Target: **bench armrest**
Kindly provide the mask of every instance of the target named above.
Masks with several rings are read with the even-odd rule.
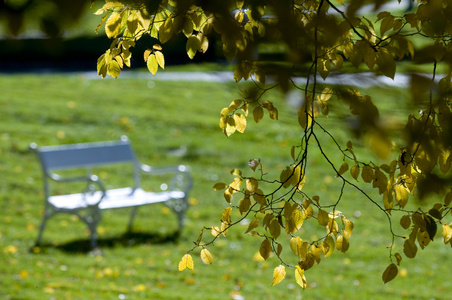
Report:
[[[94,205],[96,205],[100,203],[106,194],[106,190],[103,185],[98,176],[94,175],[90,175],[73,177],[63,177],[55,173],[51,172],[47,172],[47,176],[51,179],[57,182],[85,182],[87,183],[87,187],[84,193],[87,193],[92,191],[91,185],[93,184],[102,192],[102,196],[99,201],[99,202]]]
[[[169,185],[170,190],[180,190],[188,193],[191,188],[193,184],[191,175],[187,166],[182,165],[166,167],[156,168],[144,164],[140,164],[140,170],[146,174],[155,175],[173,173],[175,173],[170,182]]]

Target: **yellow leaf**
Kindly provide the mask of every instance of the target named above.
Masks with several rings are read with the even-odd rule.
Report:
[[[323,226],[327,226],[330,219],[328,213],[325,211],[321,209],[319,209],[318,216],[318,221],[319,225]]]
[[[375,167],[375,171],[373,181],[373,188],[378,187],[380,195],[381,194],[388,190],[387,189],[388,182],[387,178],[383,172],[382,173],[378,167]]]
[[[147,31],[151,23],[151,17],[145,8],[143,8],[138,11],[138,19],[141,26]]]
[[[383,273],[382,278],[383,282],[386,283],[392,280],[397,276],[398,272],[398,267],[393,263],[391,263],[385,270]]]
[[[93,14],[98,15],[99,15],[103,13],[108,10],[116,8],[122,8],[124,5],[122,3],[118,2],[110,1],[112,2],[108,2],[102,6],[103,7],[99,9]]]
[[[291,221],[292,221],[294,227],[294,231],[292,233],[298,230],[302,227],[304,221],[303,212],[297,209],[295,209],[292,213],[291,217]]]
[[[363,168],[361,175],[363,180],[367,183],[371,183],[373,180],[373,170],[371,166],[367,165],[366,164]]]
[[[135,36],[136,32],[138,31],[139,25],[138,19],[138,15],[137,11],[133,10],[131,10],[126,23],[127,27],[127,31],[133,36]]]
[[[394,24],[394,16],[390,15],[388,15],[381,20],[380,29],[380,35],[383,36],[388,30],[392,29],[392,28]]]
[[[445,175],[449,170],[451,166],[451,152],[448,148],[447,150],[441,151],[441,153],[439,155],[438,164],[443,175]]]
[[[202,239],[203,233],[203,229],[202,229],[199,234],[198,237],[196,244],[199,245]]]
[[[228,137],[233,134],[236,130],[236,126],[235,121],[233,117],[228,116],[226,119],[224,131],[225,135]]]
[[[155,56],[158,64],[163,70],[165,66],[165,62],[163,53],[159,51],[155,51]]]
[[[449,225],[443,224],[442,227],[442,234],[444,241],[445,244],[450,243],[448,242],[452,240],[452,229]]]
[[[193,34],[193,30],[194,28],[192,20],[188,19],[187,19],[184,24],[182,30],[184,34],[187,38],[191,36]]]
[[[394,188],[395,193],[395,197],[397,202],[400,206],[402,208],[404,208],[408,201],[408,191],[406,187],[405,187],[401,184],[396,184]]]
[[[114,59],[118,64],[121,70],[123,67],[123,61],[122,56],[119,55],[114,58]]]
[[[224,193],[224,197],[227,202],[230,203],[232,198],[233,190],[230,188],[229,188],[225,190]]]
[[[387,49],[385,48],[380,47],[377,53],[376,63],[377,63],[379,69],[383,74],[384,75],[392,79],[394,79],[395,74],[396,70],[396,64],[393,56],[389,53]]]
[[[281,173],[280,176],[280,180],[284,188],[286,188],[290,186],[291,182],[291,177],[293,172],[292,168],[291,168],[287,166]]]
[[[345,238],[349,239],[353,231],[354,226],[353,222],[347,219],[343,218],[342,221],[344,225],[344,228],[343,233]]]
[[[409,215],[405,215],[401,217],[400,222],[401,226],[405,229],[408,229],[410,227],[411,223],[411,219]]]
[[[186,269],[187,267],[189,270],[193,270],[194,268],[193,260],[190,254],[185,254],[179,263],[178,268],[179,271],[182,271]]]
[[[389,213],[392,210],[393,206],[393,198],[392,191],[385,191],[383,194],[383,201],[384,207]]]
[[[247,230],[246,230],[245,234],[258,227],[259,225],[259,221],[258,219],[254,219],[249,225]]]
[[[231,223],[231,216],[232,208],[230,207],[228,207],[224,209],[222,213],[221,221],[229,224]]]
[[[235,113],[233,117],[235,122],[235,127],[238,132],[243,133],[245,133],[244,132],[246,128],[246,120],[245,116],[241,114]]]
[[[419,246],[423,249],[428,245],[431,240],[429,235],[427,231],[419,231],[417,235],[417,239]]]
[[[395,256],[397,263],[397,265],[400,265],[400,263],[402,260],[402,256],[398,253],[397,253],[393,256]]]
[[[350,170],[350,173],[352,177],[356,180],[358,180],[359,173],[360,169],[359,171],[359,167],[358,165],[354,165]]]
[[[253,195],[253,199],[259,204],[263,206],[267,204],[266,201],[265,197],[262,190],[258,189],[257,189]]]
[[[334,250],[335,244],[334,240],[331,235],[328,235],[322,243],[321,241],[321,248],[325,258],[329,257],[333,252]]]
[[[235,177],[233,181],[229,186],[234,191],[239,191],[243,182],[243,180],[239,177]]]
[[[117,61],[116,60],[112,60],[108,66],[107,73],[109,75],[113,77],[113,78],[117,78],[120,74],[121,69]]]
[[[202,249],[200,254],[201,258],[202,261],[207,264],[212,264],[213,259],[211,253],[206,249]]]
[[[215,237],[219,237],[221,232],[220,233],[220,228],[219,230],[218,226],[213,226],[211,229],[211,234]]]
[[[332,234],[337,235],[339,231],[338,225],[336,221],[336,220],[330,218],[326,228],[327,234],[334,233]]]
[[[343,174],[347,171],[349,167],[347,162],[344,162],[339,169],[338,174],[338,175],[342,175]]]
[[[303,129],[307,129],[308,128],[312,125],[313,117],[310,105],[308,107],[305,102],[300,109],[299,108],[297,112],[298,116],[298,120],[299,124]],[[308,101],[309,103],[312,101]]]
[[[336,218],[341,217],[343,216],[341,211],[337,210],[334,210],[332,211],[328,214],[329,218],[335,219]]]
[[[147,63],[147,67],[151,74],[155,75],[157,71],[158,67],[158,64],[156,59],[155,54],[151,54],[148,58]]]
[[[159,39],[161,43],[165,43],[170,40],[174,32],[173,26],[173,19],[172,17],[168,17],[163,23],[158,30]]]
[[[268,239],[264,239],[264,240],[261,244],[259,251],[260,255],[266,260],[269,258],[272,251],[272,248],[271,243]]]
[[[261,120],[262,120],[264,113],[264,112],[261,106],[258,106],[254,108],[253,113],[253,117],[256,123],[257,123]]]
[[[227,111],[229,113],[227,114],[232,113],[241,106],[242,106],[244,101],[241,99],[235,99],[237,100],[233,100],[230,104]]]
[[[110,13],[107,13],[106,15],[101,18],[101,22],[98,25],[95,30],[95,31],[97,34],[99,30],[110,15]],[[103,13],[102,11],[101,13]]]
[[[292,250],[300,259],[304,260],[306,259],[307,251],[309,244],[308,242],[303,242],[301,238],[297,236],[298,237],[295,237],[291,238],[290,242],[290,246]]]
[[[444,204],[445,206],[449,206],[452,202],[452,191],[451,191],[447,193],[444,200]]]
[[[291,183],[296,189],[300,191],[303,187],[305,182],[304,170],[302,169],[301,165],[298,164],[298,165],[292,167],[292,172]]]
[[[221,225],[221,231],[223,234],[223,236],[226,236],[227,233],[229,228],[231,225],[231,224],[226,222],[222,222]]]
[[[345,253],[349,248],[349,243],[347,239],[344,236],[340,235],[339,235],[336,240],[336,249],[340,251],[341,252]]]
[[[331,88],[325,88],[322,92],[319,98],[319,100],[323,101],[324,102],[328,101],[331,98],[333,91]]]
[[[318,263],[320,263],[321,259],[321,252],[322,252],[320,247],[316,245],[312,245],[311,247],[311,251],[313,255],[314,260]]]
[[[415,243],[410,239],[406,239],[404,243],[403,251],[405,255],[409,258],[414,258],[416,255],[417,251],[417,247]]]
[[[304,275],[304,270],[299,267],[301,266],[296,266],[295,269],[295,277],[297,284],[301,286],[304,290],[307,286],[307,284],[306,279]]]
[[[273,219],[273,220],[270,225],[269,228],[270,233],[273,238],[276,239],[279,237],[281,231],[281,227],[277,219]]]
[[[154,50],[157,50],[161,51],[162,49],[161,45],[157,44],[154,44],[153,47]]]
[[[202,53],[204,53],[208,50],[209,44],[209,42],[207,36],[201,32],[200,31],[197,35],[197,37],[199,41],[198,51]]]
[[[188,39],[186,45],[186,52],[190,59],[193,59],[200,45],[200,42],[197,36],[195,35],[191,35]]]
[[[253,171],[255,171],[260,164],[260,160],[258,159],[253,159],[249,160],[248,164]]]
[[[241,199],[240,203],[239,204],[239,212],[242,214],[248,211],[251,205],[250,196],[251,195],[245,195],[245,197]]]
[[[321,77],[325,80],[328,76],[330,72],[331,68],[329,59],[321,59],[321,57],[318,61],[318,71]]]
[[[122,13],[113,12],[108,19],[105,24],[105,32],[108,38],[116,38],[120,32],[121,30]]]
[[[214,191],[223,190],[228,187],[227,186],[226,184],[222,182],[220,182],[216,183],[213,187],[213,189]]]
[[[269,114],[271,119],[276,120],[278,120],[278,111],[271,101],[263,101],[262,105],[264,108],[268,110]]]
[[[272,286],[273,286],[279,283],[285,278],[286,274],[285,268],[282,264],[274,269],[273,275]]]

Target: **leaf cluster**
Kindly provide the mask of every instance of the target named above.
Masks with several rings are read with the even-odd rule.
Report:
[[[419,246],[423,250],[434,238],[441,227],[444,243],[452,245],[452,229],[446,220],[452,210],[450,170],[452,159],[451,67],[452,63],[451,25],[448,16],[452,6],[440,0],[420,1],[415,11],[397,15],[384,10],[373,17],[359,17],[356,12],[366,3],[362,0],[333,2],[329,0],[291,1],[238,1],[226,0],[221,2],[164,0],[146,3],[109,1],[95,13],[103,16],[98,29],[104,24],[106,35],[113,40],[110,48],[98,60],[98,75],[118,77],[123,66],[130,66],[131,48],[146,34],[159,41],[145,51],[144,58],[151,73],[155,75],[159,67],[164,68],[164,44],[180,32],[187,37],[185,51],[190,58],[208,50],[212,35],[220,38],[223,56],[230,62],[235,62],[234,80],[252,80],[255,86],[245,93],[243,98],[234,100],[220,112],[219,128],[228,137],[236,132],[244,133],[250,111],[256,124],[263,120],[265,110],[274,121],[279,119],[277,106],[263,97],[270,89],[278,88],[286,92],[292,89],[302,91],[303,98],[295,113],[300,129],[300,142],[290,150],[291,161],[278,171],[279,178],[267,178],[262,161],[251,159],[249,165],[255,176],[245,176],[241,170],[233,169],[231,183],[220,182],[214,185],[214,190],[222,191],[228,207],[222,211],[220,225],[202,229],[193,249],[201,247],[201,259],[206,263],[212,263],[212,257],[206,248],[244,219],[252,218],[246,233],[260,240],[259,252],[264,260],[274,256],[281,262],[274,270],[272,285],[278,284],[286,277],[286,267],[294,268],[296,281],[301,287],[306,288],[305,272],[338,251],[347,252],[354,226],[351,220],[338,210],[344,198],[345,187],[351,187],[359,191],[364,199],[376,206],[387,218],[391,245],[389,249],[390,263],[381,277],[386,284],[397,276],[403,253],[408,258],[415,258]],[[341,71],[345,63],[394,80],[400,59],[432,64],[432,77],[412,74],[410,90],[419,113],[409,115],[397,139],[390,133],[390,127],[382,121],[378,106],[381,101],[350,87],[326,86],[322,81]],[[344,146],[322,126],[322,118],[331,115],[330,108],[335,105],[345,107],[356,122],[356,132],[380,162],[359,160],[350,141]],[[316,177],[308,171],[311,151],[319,151],[340,183],[338,195],[334,202],[322,200],[316,195],[308,195],[305,187]],[[303,240],[299,233],[308,221],[324,229],[324,235],[316,240]],[[260,52],[269,45],[282,45],[284,52],[281,60],[264,60]],[[426,199],[432,194],[439,194],[445,200],[414,208],[414,198]],[[343,158],[340,163],[323,149],[321,136],[337,147],[336,157]],[[188,252],[179,263],[179,270],[193,269],[193,260]],[[437,67],[439,63],[446,65],[447,73],[437,80]],[[376,197],[364,191],[362,185],[370,185],[375,191]],[[281,253],[290,247],[293,265]],[[213,240],[203,243],[203,233],[210,230]],[[399,213],[403,215],[396,230],[394,220]],[[396,252],[396,241],[403,241],[402,251]],[[301,77],[305,79],[300,84],[296,79]],[[376,9],[383,3],[375,2]]]

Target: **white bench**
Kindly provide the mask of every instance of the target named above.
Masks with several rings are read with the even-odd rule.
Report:
[[[48,219],[58,213],[67,213],[76,215],[87,225],[90,231],[91,248],[97,248],[97,227],[102,217],[101,210],[110,209],[132,207],[128,228],[130,232],[138,208],[145,205],[159,203],[164,203],[176,213],[180,231],[183,227],[184,215],[188,207],[188,194],[192,186],[192,180],[187,167],[182,165],[160,168],[154,168],[140,163],[136,158],[130,143],[126,136],[117,141],[101,142],[39,147],[34,142],[30,146],[38,155],[42,167],[45,197],[45,207],[43,219],[36,242],[39,246]],[[92,174],[92,169],[115,164],[123,164],[130,166],[133,177],[131,186],[107,189],[97,175]],[[161,183],[159,192],[149,192],[141,188],[141,177],[142,173],[156,175],[170,174],[171,178],[168,183]],[[57,182],[76,183],[84,182],[85,188],[78,193],[60,195],[54,192],[50,185],[53,181]],[[62,176],[61,172],[72,172],[73,169],[83,169],[84,175]],[[55,171],[60,172],[59,176]]]

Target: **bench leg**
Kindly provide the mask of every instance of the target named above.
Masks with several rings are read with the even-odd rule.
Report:
[[[44,230],[45,230],[46,225],[48,217],[49,216],[44,215],[42,222],[40,226],[40,228],[37,239],[35,243],[36,246],[38,246],[40,245]]]
[[[42,223],[41,223],[37,239],[35,245],[38,246],[40,245],[42,238],[44,230],[45,230],[48,219],[54,215],[56,213],[48,206],[46,206],[44,212]]]
[[[99,208],[95,207],[90,209],[89,209],[87,213],[84,215],[78,215],[81,220],[86,224],[90,232],[90,240],[91,248],[93,249],[97,248],[98,244],[98,238],[97,227],[100,222],[102,218],[101,211]]]
[[[136,206],[132,208],[131,214],[129,220],[129,222],[127,228],[127,232],[131,232],[132,230],[133,223],[139,207],[137,206]]]

